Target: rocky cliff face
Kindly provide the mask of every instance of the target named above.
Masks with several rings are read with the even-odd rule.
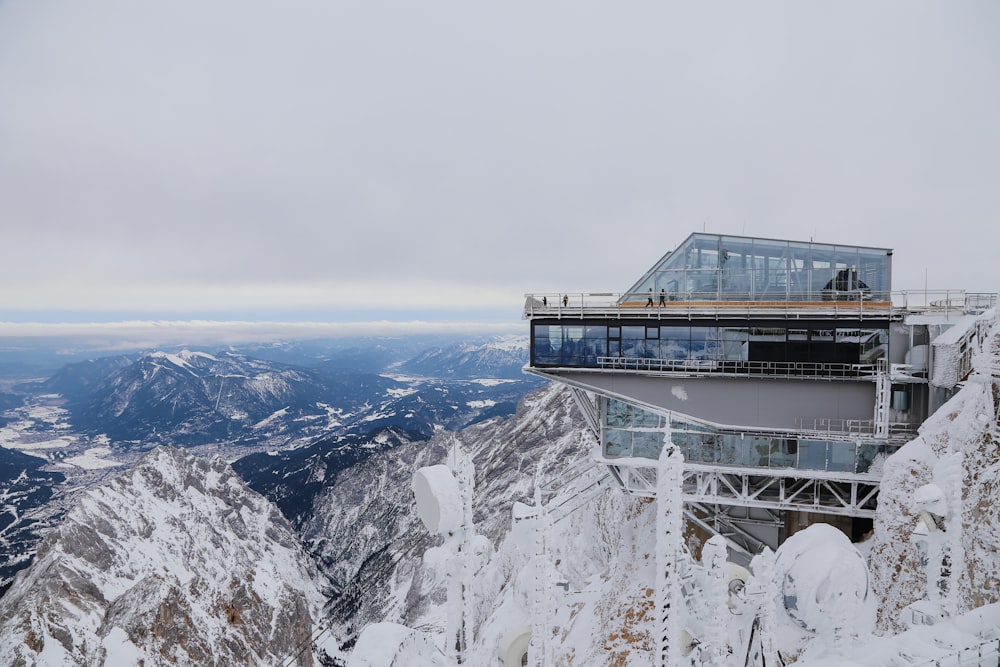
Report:
[[[62,523],[44,539],[32,567],[19,575],[0,603],[0,665],[52,664],[241,665],[276,664],[308,642],[321,601],[318,575],[285,519],[266,499],[249,489],[222,460],[207,461],[174,449],[158,448],[143,457],[133,469],[107,485],[87,492]],[[306,650],[292,664],[313,665],[311,652]]]
[[[898,616],[903,607],[927,596],[927,578],[912,536],[918,520],[914,504],[914,492],[924,484],[937,483],[948,493],[950,485],[962,496],[961,512],[949,507],[949,530],[961,532],[961,548],[957,576],[947,594],[955,611],[960,612],[1000,601],[1000,519],[996,510],[1000,502],[1000,431],[997,417],[1000,412],[1000,379],[996,370],[1000,356],[1000,329],[993,333],[988,346],[974,361],[975,370],[962,390],[921,426],[919,437],[907,444],[887,460],[881,484],[871,559],[874,587],[881,601],[879,624],[882,632],[900,632],[903,628]],[[958,460],[957,471],[950,480],[945,473],[948,459]]]
[[[322,562],[324,569],[342,592],[329,608],[340,638],[345,640],[366,624],[386,619],[416,625],[442,596],[421,566],[422,554],[440,539],[429,535],[417,517],[410,482],[415,471],[421,467],[445,462],[453,445],[460,444],[473,458],[476,476],[475,516],[478,532],[497,545],[511,528],[511,507],[515,501],[530,502],[536,483],[547,481],[577,461],[588,458],[593,442],[576,410],[569,392],[553,384],[523,398],[513,418],[484,421],[455,433],[441,431],[428,442],[413,442],[374,456],[350,469],[320,495],[310,518],[302,527],[303,537]]]

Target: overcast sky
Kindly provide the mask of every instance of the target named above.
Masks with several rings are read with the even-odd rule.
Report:
[[[524,292],[622,291],[693,230],[894,248],[894,289],[955,288],[1000,290],[1000,2],[972,1],[705,2],[511,1],[252,0],[0,0],[0,321],[172,318],[314,320],[519,318]]]

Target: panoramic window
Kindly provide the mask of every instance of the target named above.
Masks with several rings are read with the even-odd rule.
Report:
[[[670,438],[687,462],[765,468],[787,468],[838,472],[867,473],[878,456],[886,456],[898,449],[898,445],[822,440],[804,440],[793,437],[719,431],[704,425],[675,419],[670,421]],[[633,457],[656,459],[662,450],[666,417],[614,399],[604,399],[604,424],[602,430],[602,449],[607,458]]]
[[[827,371],[840,375],[862,372],[887,355],[888,330],[884,328],[809,328],[664,325],[582,325],[537,324],[533,326],[532,364],[537,366],[600,367],[616,367],[665,370],[696,367],[709,372],[757,372],[765,370],[804,373]],[[716,362],[751,362],[746,364]]]
[[[891,250],[881,249],[694,233],[678,248],[666,256],[629,290],[623,299],[627,301],[643,299],[650,289],[658,295],[662,289],[670,300],[791,301],[840,300],[889,300],[891,268]]]

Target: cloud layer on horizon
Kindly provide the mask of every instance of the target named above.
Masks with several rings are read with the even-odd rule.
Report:
[[[368,338],[422,335],[473,335],[477,336],[528,335],[522,323],[475,322],[471,321],[432,322],[416,320],[409,321],[307,322],[216,321],[206,320],[169,321],[134,320],[113,322],[49,323],[30,322],[20,323],[0,322],[0,352],[15,351],[26,344],[65,347],[75,353],[84,350],[108,352],[184,345],[193,346],[229,345],[346,338]]]

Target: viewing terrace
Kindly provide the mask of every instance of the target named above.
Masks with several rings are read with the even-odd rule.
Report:
[[[646,292],[541,293],[526,294],[522,319],[545,318],[675,319],[718,318],[757,319],[771,317],[792,319],[815,316],[863,318],[867,316],[882,318],[912,314],[958,315],[977,314],[996,306],[997,293],[974,293],[961,290],[879,292],[852,290],[845,291],[831,290],[820,295],[789,293],[787,299],[752,299],[750,294],[695,292],[668,294],[661,302],[659,293]]]

